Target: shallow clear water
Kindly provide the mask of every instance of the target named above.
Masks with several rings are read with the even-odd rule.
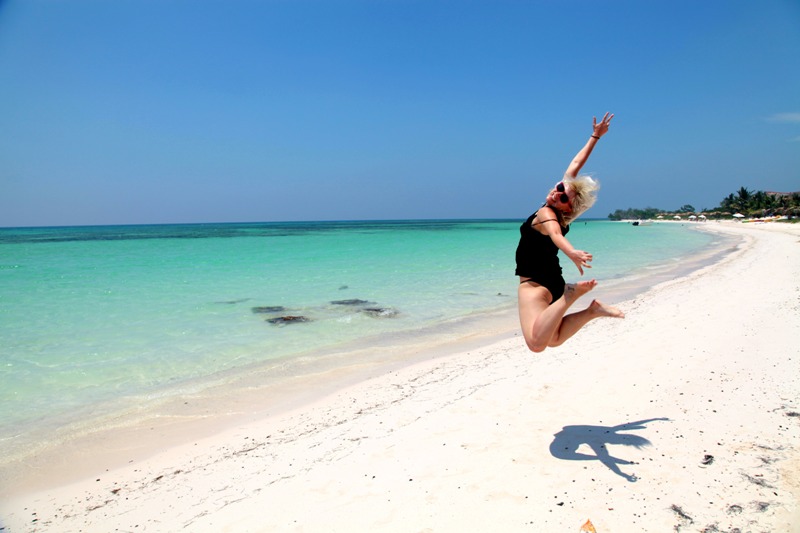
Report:
[[[0,442],[20,434],[28,424],[52,424],[71,413],[123,397],[153,397],[188,386],[197,387],[205,378],[272,360],[302,356],[359,341],[405,333],[516,305],[515,249],[520,221],[400,221],[374,222],[227,224],[106,227],[0,229]],[[586,274],[601,280],[623,280],[675,262],[712,243],[714,236],[672,223],[641,228],[603,220],[574,223],[568,238],[576,247],[594,253],[594,268]],[[569,261],[561,260],[566,280],[577,280],[578,272]],[[267,321],[282,316],[302,316],[307,320],[280,325]],[[253,312],[258,307],[282,308],[273,312]],[[332,302],[359,299],[347,305]]]

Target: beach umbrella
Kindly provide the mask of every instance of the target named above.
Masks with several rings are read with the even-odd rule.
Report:
[[[738,218],[744,218],[744,215],[743,215],[739,213],[736,213],[732,215],[733,217]]]
[[[677,220],[680,220],[681,218],[681,217],[677,215],[676,214],[673,218]]]
[[[694,215],[692,215],[688,217],[690,218],[688,219],[693,219],[691,220],[698,218]]]

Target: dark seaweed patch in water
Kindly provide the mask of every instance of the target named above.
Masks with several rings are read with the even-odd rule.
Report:
[[[343,230],[360,233],[375,233],[401,230],[424,231],[448,231],[462,228],[466,225],[472,225],[471,229],[496,229],[495,224],[509,222],[504,220],[411,220],[407,221],[370,221],[235,223],[98,226],[50,227],[20,228],[0,228],[0,244],[43,243],[82,241],[108,241],[162,239],[192,239],[250,237],[287,237],[336,232]]]
[[[379,307],[361,308],[360,312],[372,317],[377,318],[389,318],[397,316],[399,313],[396,309],[392,308]]]
[[[368,305],[372,305],[375,303],[364,300],[358,299],[347,299],[343,300],[337,300],[329,302],[334,305],[351,306]]]
[[[282,306],[260,306],[256,307],[252,307],[251,309],[253,313],[260,314],[267,314],[280,313],[286,311],[286,308]]]
[[[311,320],[304,316],[282,316],[274,318],[268,319],[267,318],[267,322],[276,325],[280,325],[296,323],[301,323],[308,322]]]
[[[0,243],[45,243],[107,241],[149,240],[158,239],[190,239],[223,238],[245,236],[239,228],[222,225],[155,225],[151,226],[105,226],[27,229],[21,230],[0,230]]]

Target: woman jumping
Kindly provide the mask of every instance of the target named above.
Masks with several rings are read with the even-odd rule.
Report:
[[[573,284],[565,284],[557,253],[559,249],[576,265],[582,276],[584,267],[591,268],[592,254],[575,249],[565,237],[569,230],[569,224],[593,205],[599,185],[592,177],[578,175],[600,138],[608,132],[610,122],[614,115],[606,113],[599,124],[593,117],[593,133],[588,141],[571,162],[562,180],[548,193],[545,203],[523,223],[520,229],[521,236],[516,252],[516,274],[521,278],[518,291],[520,324],[527,346],[532,352],[541,352],[548,347],[559,346],[591,320],[600,317],[625,317],[621,310],[595,300],[584,310],[566,315],[567,310],[582,296],[592,290],[598,282],[594,279]]]

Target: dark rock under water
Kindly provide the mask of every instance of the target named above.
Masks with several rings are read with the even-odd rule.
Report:
[[[343,300],[337,300],[329,302],[334,305],[352,306],[365,305],[374,305],[374,302],[358,299],[347,299]]]
[[[286,308],[282,306],[260,306],[256,307],[252,307],[251,309],[253,313],[259,314],[263,314],[280,313],[286,311]]]
[[[377,318],[389,318],[397,316],[400,313],[396,309],[388,307],[370,307],[361,309],[360,312],[372,317]]]
[[[299,323],[308,322],[311,320],[307,317],[303,316],[298,316],[289,315],[285,316],[281,316],[265,320],[268,322],[275,325],[280,325],[294,323]]]

